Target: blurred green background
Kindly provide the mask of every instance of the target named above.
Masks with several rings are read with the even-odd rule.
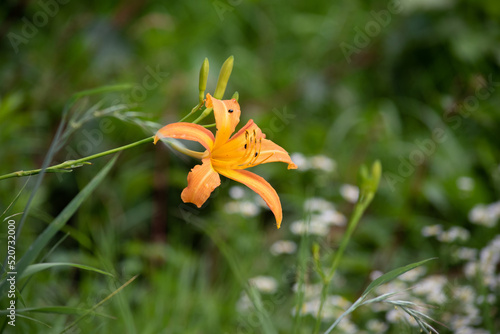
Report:
[[[492,0],[472,1],[449,0],[353,1],[74,1],[67,0],[5,1],[0,6],[0,174],[40,167],[54,137],[66,103],[74,93],[111,84],[131,84],[131,89],[82,98],[70,112],[123,105],[129,108],[110,117],[95,117],[76,129],[56,154],[53,164],[121,146],[153,135],[158,126],[180,120],[197,103],[199,67],[206,56],[210,62],[209,92],[213,92],[219,68],[227,57],[234,54],[234,67],[225,98],[238,91],[243,123],[253,118],[269,137],[303,162],[298,171],[287,171],[284,164],[270,164],[253,168],[277,189],[285,212],[282,227],[277,231],[272,213],[258,205],[251,191],[242,191],[227,179],[202,209],[183,204],[180,197],[188,172],[197,162],[160,145],[149,144],[122,152],[110,174],[53,240],[51,247],[39,256],[48,262],[72,262],[90,265],[113,273],[113,278],[73,268],[50,269],[31,277],[22,292],[22,307],[70,306],[83,309],[92,307],[136,274],[137,279],[96,311],[106,316],[93,315],[84,319],[69,333],[260,333],[251,312],[237,307],[243,288],[211,235],[215,235],[227,246],[240,265],[243,280],[258,276],[272,276],[278,284],[277,292],[264,295],[278,333],[311,333],[315,318],[305,314],[299,328],[293,323],[294,287],[297,272],[297,253],[274,256],[269,249],[276,240],[290,240],[308,250],[312,241],[319,242],[327,264],[345,227],[329,224],[326,232],[304,238],[290,227],[309,215],[303,203],[310,198],[326,199],[338,213],[348,217],[353,207],[341,190],[343,184],[355,185],[359,166],[380,159],[384,171],[379,191],[348,247],[332,292],[353,302],[370,281],[369,275],[434,256],[439,258],[427,265],[427,275],[447,277],[443,290],[448,298],[432,314],[450,328],[436,325],[441,333],[460,333],[464,310],[455,310],[453,288],[468,286],[477,315],[466,328],[481,328],[487,332],[499,331],[499,275],[497,249],[500,187],[500,3]],[[18,257],[110,158],[104,157],[69,174],[46,174],[16,246]],[[339,328],[338,333],[418,332],[417,328],[388,319],[387,312],[358,310],[350,320],[357,328]],[[28,316],[51,326],[18,317],[16,327],[4,326],[5,333],[58,333],[78,316],[71,314],[30,312]],[[0,180],[0,212],[4,211],[22,188],[27,178]],[[486,283],[480,271],[467,275],[468,263],[481,263],[481,253],[489,244],[491,277],[497,284]],[[32,177],[9,214],[23,211],[37,177]],[[0,228],[0,254],[4,260],[7,228]],[[312,284],[319,279],[309,265],[306,280]],[[377,330],[368,324],[374,318],[389,327]],[[227,203],[253,203],[248,211]],[[474,256],[467,258],[456,254],[470,249]],[[439,225],[434,236],[424,228]],[[9,300],[2,295],[2,310]],[[323,330],[333,321],[325,319]]]

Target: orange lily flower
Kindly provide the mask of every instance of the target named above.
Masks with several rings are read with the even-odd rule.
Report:
[[[269,140],[265,136],[253,120],[249,120],[247,124],[231,137],[240,119],[240,106],[236,100],[217,100],[207,93],[206,100],[206,108],[213,108],[217,129],[215,137],[212,132],[197,124],[182,122],[169,124],[159,130],[156,134],[154,140],[155,145],[160,138],[170,138],[190,140],[199,142],[207,150],[203,153],[187,150],[183,153],[202,159],[202,164],[194,167],[187,176],[188,186],[182,191],[181,198],[185,203],[189,202],[201,207],[209,197],[213,190],[221,184],[219,174],[244,184],[260,195],[275,215],[278,229],[282,220],[282,209],[280,200],[274,188],[263,178],[245,169],[264,163],[275,162],[283,162],[288,163],[288,170],[297,168],[286,151],[281,147]]]

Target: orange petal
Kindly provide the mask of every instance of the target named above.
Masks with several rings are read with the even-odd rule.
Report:
[[[235,169],[239,169],[248,168],[262,163],[277,162],[283,162],[288,164],[288,169],[296,169],[297,167],[292,161],[288,153],[281,147],[270,140],[266,139],[259,127],[250,119],[247,124],[239,131],[225,144],[220,147],[214,148],[212,156],[214,165],[221,165],[231,166]]]
[[[181,194],[181,199],[186,203],[194,203],[199,208],[203,205],[215,188],[219,186],[221,182],[218,174],[212,167],[209,159],[202,159],[202,165],[196,165],[189,173],[187,179],[188,185]]]
[[[227,177],[236,181],[244,184],[261,196],[269,207],[275,216],[277,225],[279,229],[282,219],[282,209],[280,200],[274,188],[263,178],[255,174],[245,170],[217,169],[217,172]]]
[[[215,138],[215,142],[214,147],[220,146],[229,140],[230,136],[234,132],[236,127],[240,120],[240,116],[241,112],[240,107],[238,103],[235,99],[229,100],[219,100],[214,98],[209,94],[207,94],[206,99],[206,104],[207,108],[213,108],[217,130]]]
[[[209,151],[212,149],[214,141],[214,137],[213,133],[208,130],[200,125],[191,123],[183,122],[179,122],[166,125],[157,132],[154,139],[155,145],[157,141],[162,138],[172,138],[189,140],[198,142],[202,145]]]

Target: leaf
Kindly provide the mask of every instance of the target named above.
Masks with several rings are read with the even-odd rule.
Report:
[[[89,312],[89,309],[83,308],[79,308],[63,306],[49,306],[45,307],[36,307],[28,308],[16,309],[16,316],[23,313],[34,312],[43,313],[64,314],[77,315],[87,313]],[[92,312],[92,314],[104,317],[113,319],[113,317],[102,313]],[[0,311],[0,315],[4,315],[9,314],[7,310]]]
[[[68,266],[96,272],[102,274],[107,275],[113,277],[112,274],[93,267],[72,263],[67,263],[59,262],[57,263],[40,263],[31,265],[26,268],[22,274],[18,279],[21,279],[32,275],[43,270],[59,266]]]
[[[85,187],[73,199],[42,233],[38,237],[30,246],[15,268],[18,276],[22,276],[23,273],[27,268],[37,257],[52,238],[66,223],[70,219],[80,206],[92,193],[102,181],[114,164],[118,156],[114,156],[106,165]],[[6,278],[0,284],[0,295],[3,295],[8,286],[6,283]]]
[[[437,258],[430,258],[425,260],[407,265],[403,267],[398,268],[386,273],[379,277],[370,284],[366,289],[362,295],[361,300],[365,297],[373,290],[379,286],[386,283],[407,272],[427,262]]]

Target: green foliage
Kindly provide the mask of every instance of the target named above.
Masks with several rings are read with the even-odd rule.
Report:
[[[162,145],[144,144],[122,152],[111,169],[105,156],[65,173],[0,180],[0,228],[0,258],[5,267],[9,218],[23,226],[15,248],[19,269],[68,263],[85,267],[49,268],[17,282],[17,327],[8,327],[4,315],[9,299],[0,294],[0,329],[5,333],[59,333],[81,317],[71,330],[87,333],[252,333],[256,332],[311,333],[318,322],[310,290],[323,279],[315,268],[330,269],[347,227],[337,214],[350,218],[356,205],[344,196],[343,185],[357,183],[359,166],[378,160],[383,167],[378,190],[346,246],[326,294],[356,301],[370,285],[369,275],[427,258],[438,258],[424,266],[428,272],[414,281],[392,280],[387,286],[412,288],[422,281],[445,277],[444,302],[434,302],[422,294],[413,296],[438,307],[427,312],[446,326],[434,325],[443,334],[459,331],[446,319],[465,318],[461,305],[473,305],[483,317],[478,327],[490,332],[499,332],[500,291],[488,284],[489,268],[498,277],[498,267],[482,264],[480,253],[495,254],[499,220],[488,221],[500,196],[499,105],[500,6],[497,1],[313,1],[163,1],[135,2],[46,0],[26,2],[4,1],[0,6],[0,175],[22,170],[26,171],[48,166],[82,158],[152,137],[158,128],[199,110],[200,96],[224,88],[217,82],[217,71],[232,54],[234,62],[224,98],[238,91],[242,123],[252,118],[272,140],[292,153],[301,153],[307,163],[297,171],[289,171],[279,163],[252,168],[271,183],[280,195],[284,216],[281,230],[275,230],[273,215],[246,190],[240,199],[231,197],[236,183],[226,179],[201,209],[180,200],[188,172],[197,162]],[[350,322],[370,334],[369,319],[388,323],[387,333],[418,332],[409,323],[387,321],[389,310],[373,311],[368,303],[343,319],[336,330],[343,334]],[[349,306],[331,307],[326,300],[325,317],[320,319],[320,333],[328,329]],[[276,291],[269,293],[255,290],[247,281],[261,275],[276,279]],[[273,250],[276,242],[286,240],[298,245],[295,252],[276,254]],[[304,204],[313,197],[334,205],[317,212]],[[329,223],[325,233],[315,229],[322,214],[340,223]],[[113,295],[135,274],[137,279]],[[472,273],[466,271],[476,265],[485,270]],[[308,227],[309,235],[292,232]],[[241,308],[246,295],[252,306]],[[215,122],[209,113],[203,123]],[[49,153],[54,138],[60,139]]]

